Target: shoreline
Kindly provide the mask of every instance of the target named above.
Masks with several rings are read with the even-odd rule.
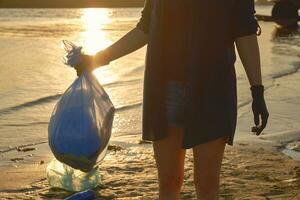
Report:
[[[63,2],[59,0],[46,1],[44,0],[0,0],[0,8],[112,8],[133,7],[143,7],[145,1],[141,0],[88,0],[90,1],[82,0],[64,0]]]

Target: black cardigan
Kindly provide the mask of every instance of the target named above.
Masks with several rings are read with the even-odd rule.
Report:
[[[220,137],[228,136],[227,144],[232,145],[235,132],[237,116],[237,107],[236,78],[234,66],[236,58],[234,44],[236,38],[254,34],[259,30],[259,26],[254,16],[255,11],[254,6],[254,0],[186,0],[188,8],[187,34],[188,32],[187,85],[184,120],[184,135],[182,147],[187,149]],[[146,0],[142,15],[136,26],[149,36],[146,59],[144,79],[143,108],[143,128],[142,133],[143,139],[154,141],[161,139],[167,136],[167,122],[164,105],[164,91],[166,80],[166,75],[162,66],[162,34],[171,34],[164,30],[162,21],[163,3],[172,3],[173,0]]]

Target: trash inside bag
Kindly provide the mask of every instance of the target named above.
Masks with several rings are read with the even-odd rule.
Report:
[[[57,160],[68,165],[74,169],[78,169],[84,172],[88,172],[98,165],[99,165],[105,156],[111,134],[113,119],[115,110],[113,105],[107,94],[94,75],[88,72],[84,72],[81,76],[76,79],[70,87],[66,90],[53,110],[48,129],[48,137],[49,145],[53,153]]]
[[[47,167],[46,172],[47,170],[47,178],[50,185],[55,188],[61,188],[70,191],[81,191],[94,188],[98,186],[100,183],[101,178],[99,172],[98,167],[94,168],[90,172],[86,173],[79,170],[74,169],[67,165],[62,163],[55,159],[53,159]]]

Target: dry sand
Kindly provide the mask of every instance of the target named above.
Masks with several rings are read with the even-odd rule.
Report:
[[[227,146],[222,168],[220,194],[220,199],[230,200],[231,199],[293,199],[300,199],[300,161],[296,161],[281,153],[261,147],[254,147],[250,144],[242,143],[236,143],[234,147]],[[102,180],[102,184],[95,189],[98,199],[157,199],[158,189],[156,169],[151,144],[137,144],[125,148],[114,150],[110,150],[100,168]],[[52,158],[51,154],[43,158],[39,156],[39,151],[47,151],[47,144],[36,145],[37,150],[32,150],[32,154],[36,154],[35,158],[23,156],[24,160],[18,162],[14,161],[10,161],[14,167],[2,167],[1,172],[2,176],[0,180],[0,199],[63,199],[72,193],[57,189],[51,189],[46,179],[45,169],[48,163]],[[195,193],[193,183],[193,161],[191,151],[188,150],[185,168],[185,180],[181,195],[182,199],[195,199]],[[9,156],[16,156],[18,152]]]

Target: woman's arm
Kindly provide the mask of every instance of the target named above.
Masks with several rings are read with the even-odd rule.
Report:
[[[112,44],[112,45],[101,51],[97,53],[94,57],[94,63],[92,67],[95,68],[104,64],[119,58],[123,56],[133,52],[147,44],[148,40],[148,35],[138,28],[135,28],[130,31],[124,36],[116,42]]]
[[[235,41],[238,52],[246,73],[251,86],[256,85],[262,85],[261,69],[260,56],[259,48],[257,38],[257,36],[253,34],[254,35],[250,35],[238,38]]]
[[[95,67],[100,66],[104,64],[108,64],[109,62],[119,58],[132,52],[135,51],[143,46],[148,43],[148,36],[150,24],[152,5],[151,0],[145,0],[145,2],[144,7],[141,13],[141,17],[137,24],[135,28],[133,29],[120,39],[116,42],[107,48],[105,50],[101,51],[95,55]]]
[[[252,110],[254,115],[254,119],[255,127],[252,127],[252,132],[256,132],[256,135],[260,135],[263,130],[267,124],[269,115],[267,107],[264,98],[264,87],[262,83],[260,56],[257,38],[258,37],[254,34],[245,36],[236,38],[235,42],[241,60],[246,72],[249,81],[251,86],[251,92],[253,100],[252,103]]]
[[[107,65],[112,61],[123,56],[128,54],[144,46],[148,41],[148,35],[145,33],[140,29],[136,27],[130,31],[120,39],[105,49],[98,52],[94,55],[81,54],[79,63],[75,66],[76,71],[78,76],[80,76],[84,70],[92,71],[97,68],[101,66]]]
[[[262,83],[260,56],[257,38],[261,31],[258,23],[255,17],[255,7],[254,0],[236,0],[234,12],[233,23],[233,36],[240,58],[244,67],[249,81],[251,86],[251,94],[253,99],[252,104],[252,109],[254,117],[254,121],[255,125],[252,129],[252,132],[256,132],[256,135],[260,135],[265,127],[266,127],[269,115],[267,107],[264,98],[264,87]]]

